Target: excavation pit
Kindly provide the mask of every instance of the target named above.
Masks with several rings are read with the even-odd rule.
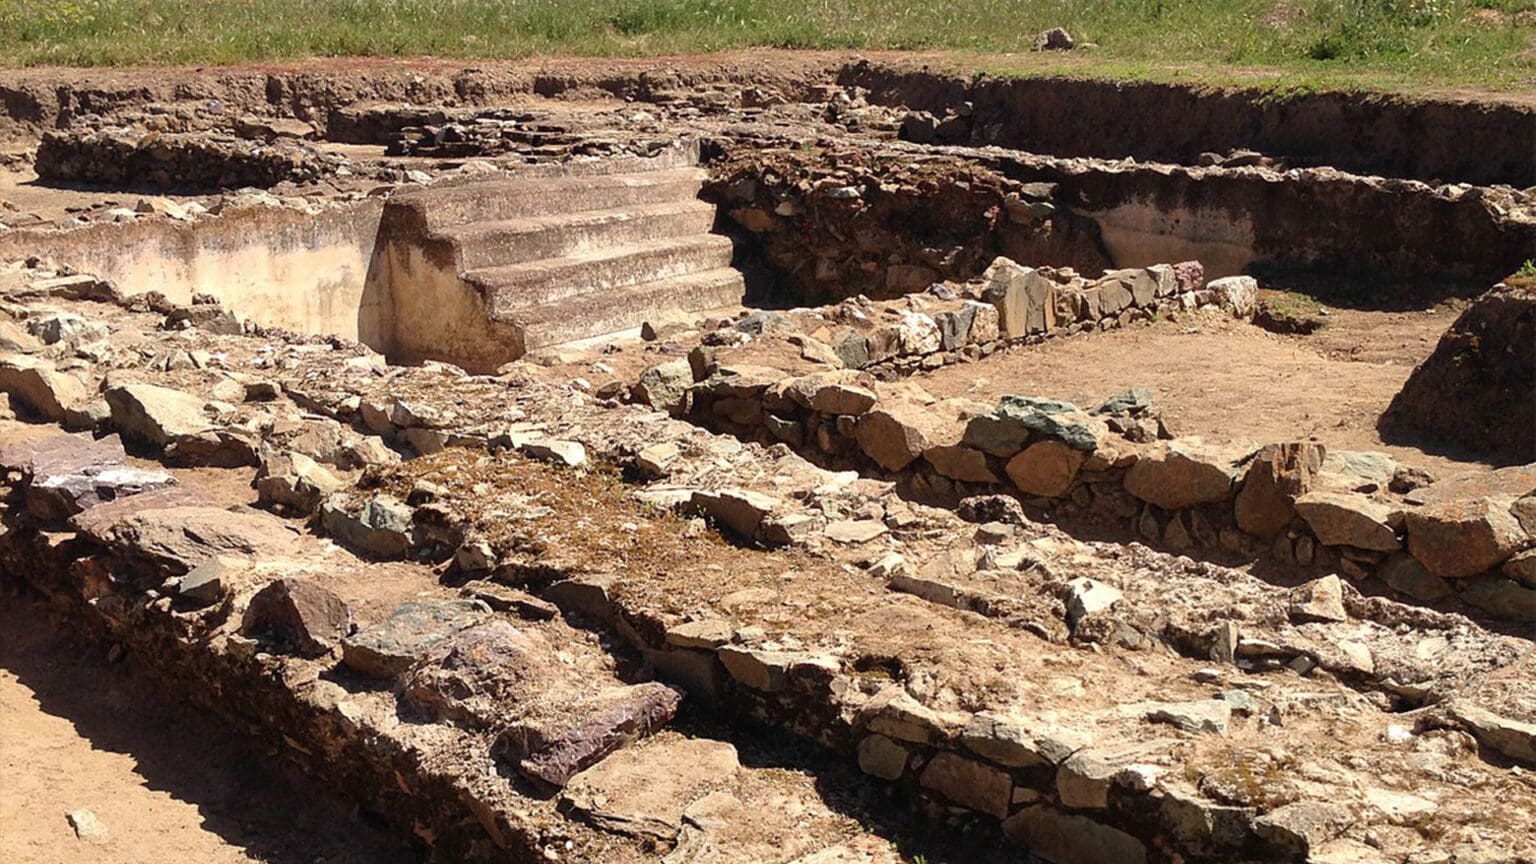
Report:
[[[223,79],[214,108],[150,89],[83,120],[9,110],[19,159],[0,188],[18,216],[0,239],[0,383],[13,412],[0,419],[1,572],[60,609],[82,633],[120,646],[166,688],[263,740],[427,854],[461,861],[1007,861],[1022,849],[1053,864],[1113,861],[1324,861],[1533,854],[1524,826],[1536,749],[1530,663],[1536,600],[1536,451],[1383,422],[1397,394],[1434,353],[1488,362],[1506,393],[1529,390],[1521,324],[1476,331],[1509,346],[1474,350],[1454,323],[1536,246],[1531,191],[1512,158],[1467,164],[1452,147],[1355,146],[1278,131],[1322,105],[1305,97],[1269,111],[1235,97],[1189,142],[1077,136],[1041,124],[1038,113],[1085,83],[1048,90],[824,59],[777,77],[752,69],[374,76],[364,99],[288,73]],[[1104,93],[1076,123],[1107,129],[1106,106],[1153,106],[1175,88]],[[1530,114],[1479,114],[1519,143]],[[1528,301],[1518,277],[1495,296],[1517,318]],[[1371,104],[1384,130],[1408,121]]]

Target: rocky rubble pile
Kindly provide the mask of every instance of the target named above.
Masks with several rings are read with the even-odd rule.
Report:
[[[13,447],[37,428],[6,423],[0,566],[151,660],[160,674],[281,743],[280,749],[457,860],[654,860],[657,853],[714,848],[727,860],[886,861],[788,772],[748,768],[725,743],[660,734],[682,692],[703,711],[784,729],[907,795],[918,814],[1004,836],[1064,864],[1116,861],[1401,861],[1533,853],[1521,827],[1533,790],[1504,760],[1536,766],[1527,639],[1496,635],[1467,619],[1361,596],[1345,579],[1323,577],[1286,592],[1245,574],[1129,546],[1079,543],[996,498],[961,508],[984,524],[904,499],[890,482],[817,469],[782,446],[740,444],[666,415],[530,377],[526,368],[480,377],[438,364],[393,370],[356,345],[204,330],[164,328],[166,316],[42,292],[31,282],[4,307],[55,343],[24,345],[25,355],[109,406],[80,418],[102,436]],[[1150,496],[1232,490],[1235,475],[1174,440],[1151,441],[1156,413],[1134,392],[1093,414],[1037,399],[1010,399],[982,424],[1028,449],[1044,442],[1138,452],[1161,476],[1121,482]],[[889,403],[882,384],[794,380],[795,405],[863,423]],[[1275,453],[1274,484],[1314,526],[1304,475],[1327,475],[1327,454]],[[214,453],[178,444],[248,436],[260,468],[210,469]],[[261,503],[295,519],[240,505],[213,476],[254,477]],[[159,368],[144,362],[151,345],[207,354],[202,366]],[[160,465],[131,478],[112,432]],[[7,392],[24,407],[73,399],[49,386]],[[89,361],[90,329],[105,329],[123,349]],[[1380,545],[1381,533],[1348,521],[1347,542]],[[722,541],[746,538],[785,546],[772,552]]]
[[[1489,457],[1502,464],[1525,464],[1536,460],[1536,409],[1532,397],[1536,392],[1536,282],[1522,286],[1499,284],[1464,311],[1441,338],[1433,354],[1417,367],[1380,420],[1380,430],[1391,438],[1413,441],[1421,438]]]

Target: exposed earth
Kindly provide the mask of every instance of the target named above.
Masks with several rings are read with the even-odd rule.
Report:
[[[1536,247],[1536,189],[1519,150],[1536,129],[1527,100],[1395,99],[964,76],[947,56],[746,53],[726,57],[480,64],[351,61],[173,72],[25,70],[4,86],[0,240],[0,857],[7,861],[563,861],[802,864],[1260,862],[1536,862],[1529,825],[1536,803],[1536,453],[1520,432],[1536,422],[1529,255]]]

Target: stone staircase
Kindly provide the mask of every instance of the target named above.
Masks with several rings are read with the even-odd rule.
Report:
[[[536,349],[638,327],[642,322],[740,304],[745,290],[741,274],[731,267],[734,246],[727,236],[712,233],[716,208],[696,197],[707,174],[686,151],[669,151],[661,157],[614,160],[555,173],[418,190],[397,195],[386,204],[374,270],[387,281],[393,317],[388,353],[399,361],[443,360],[484,372]]]

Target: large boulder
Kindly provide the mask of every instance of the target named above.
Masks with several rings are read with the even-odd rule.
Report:
[[[1323,544],[1329,546],[1349,546],[1368,550],[1390,552],[1401,548],[1401,543],[1397,536],[1396,525],[1401,522],[1400,516],[1393,508],[1360,494],[1323,491],[1309,492],[1295,500],[1296,510]]]
[[[252,509],[228,510],[199,503],[196,490],[182,493],[173,489],[147,493],[90,508],[71,518],[71,525],[80,533],[126,559],[147,562],[178,576],[209,560],[224,555],[258,559],[278,559],[293,551],[298,538],[283,520]]]
[[[1009,458],[1023,449],[1031,440],[1050,439],[1059,441],[1075,449],[1090,453],[1097,449],[1109,434],[1108,427],[1102,419],[1088,414],[1071,403],[1046,398],[1014,395],[1003,396],[994,412],[971,419],[966,425],[962,443],[1002,458]]]
[[[1253,318],[1257,309],[1259,288],[1255,278],[1248,276],[1232,276],[1213,280],[1207,286],[1215,295],[1218,306],[1235,317],[1246,320]]]
[[[1055,283],[1032,268],[1022,266],[1007,258],[1000,257],[993,262],[984,275],[983,299],[995,306],[998,311],[1002,335],[1010,339],[1047,331],[1055,327]]]
[[[0,444],[0,467],[21,472],[25,479],[25,501],[28,512],[44,525],[56,525],[85,510],[100,504],[175,485],[176,479],[164,471],[129,467],[119,438],[115,435],[97,439],[82,435],[56,435]]]
[[[1065,495],[1070,488],[1085,460],[1087,454],[1060,441],[1048,439],[1033,443],[1009,461],[1006,466],[1008,476],[1020,490],[1030,495],[1052,498]]]
[[[1498,287],[1479,298],[1445,332],[1432,355],[1416,367],[1379,421],[1378,428],[1388,442],[1421,445],[1426,439],[1479,453],[1506,465],[1536,462],[1536,424],[1533,420],[1533,393],[1536,389],[1536,287]]]
[[[87,400],[89,393],[84,384],[72,374],[57,371],[51,362],[38,358],[19,355],[0,359],[0,393],[8,394],[23,407],[41,419],[53,422],[65,422],[69,410]]]
[[[1286,529],[1295,515],[1295,499],[1310,491],[1325,457],[1325,448],[1311,441],[1268,445],[1262,449],[1249,465],[1234,503],[1234,514],[1238,527],[1245,532],[1270,540]]]
[[[168,461],[176,464],[227,467],[253,466],[258,464],[256,444],[252,436],[238,430],[221,428],[205,412],[206,401],[191,393],[149,384],[128,384],[111,387],[104,394],[113,424],[126,439],[163,451]]]
[[[1410,510],[1405,514],[1409,552],[1432,573],[1443,578],[1465,578],[1490,570],[1531,544],[1531,539],[1510,510],[1511,500],[1501,497],[1483,497],[1474,499],[1443,501]]]
[[[1167,510],[1178,510],[1203,504],[1223,502],[1231,496],[1239,461],[1244,453],[1239,453],[1238,448],[1209,445],[1196,436],[1159,443],[1148,449],[1126,473],[1125,490],[1137,498]]]
[[[958,442],[960,418],[953,412],[934,404],[932,399],[912,388],[892,388],[883,391],[877,406],[859,417],[854,436],[861,450],[883,468],[889,471],[902,471],[931,447]]]

